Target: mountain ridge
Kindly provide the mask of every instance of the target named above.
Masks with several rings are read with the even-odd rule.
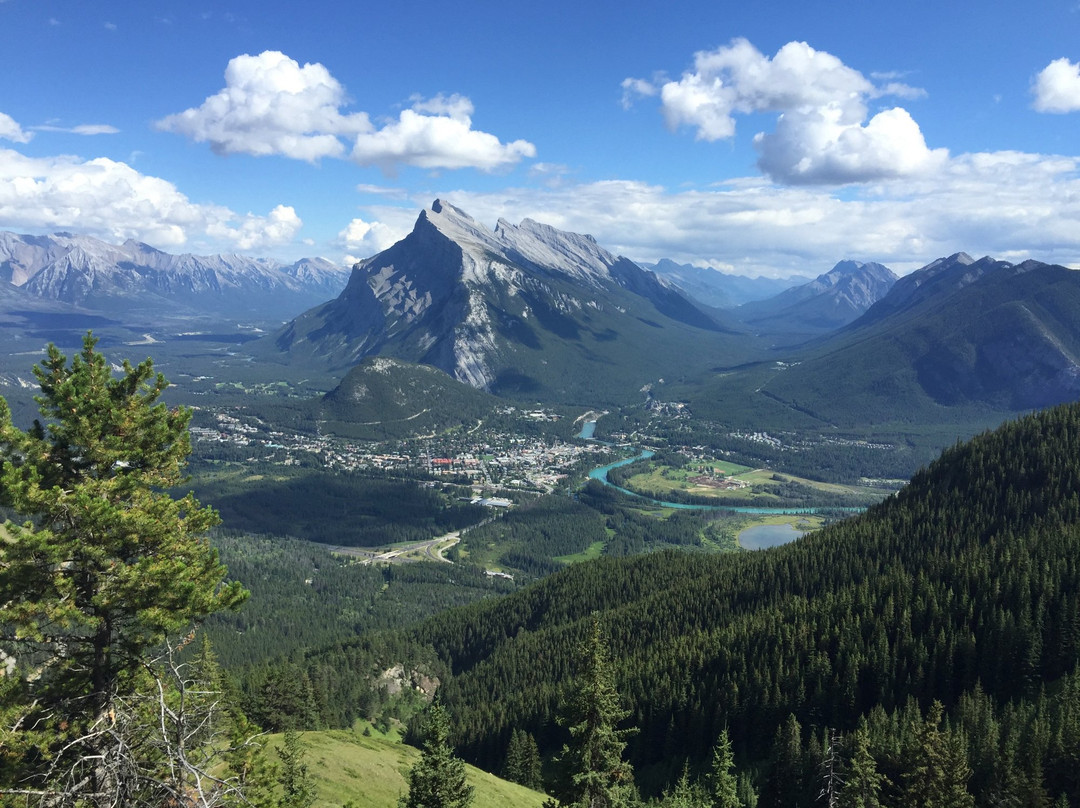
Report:
[[[184,311],[225,314],[252,313],[274,317],[287,316],[339,292],[347,278],[348,270],[322,258],[304,258],[288,266],[266,258],[250,258],[236,254],[199,256],[188,253],[175,255],[131,239],[118,246],[87,236],[59,233],[49,236],[32,236],[0,231],[0,280],[41,299],[106,311],[127,311],[133,306],[145,308],[160,307],[164,312]]]
[[[654,263],[639,262],[639,265],[674,283],[696,302],[720,309],[732,309],[745,303],[768,298],[796,285],[810,282],[813,278],[797,275],[783,279],[769,278],[761,276],[750,277],[726,273],[710,268],[678,263],[673,260],[664,258]]]
[[[736,316],[745,323],[763,331],[820,334],[838,329],[857,319],[888,294],[898,280],[896,275],[887,267],[879,263],[842,260],[826,273],[807,283],[786,290],[768,299],[746,303],[735,310]]]
[[[987,257],[975,261],[962,252],[936,261],[899,280],[890,292],[847,326],[820,339],[796,361],[762,387],[764,393],[799,406],[829,421],[848,421],[837,401],[861,401],[873,424],[890,412],[908,419],[921,411],[926,418],[943,407],[987,407],[1000,412],[1016,412],[1067,402],[1080,397],[1080,271],[1029,260],[1017,265]]]

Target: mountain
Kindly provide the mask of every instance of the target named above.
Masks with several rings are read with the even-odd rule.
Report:
[[[846,260],[838,263],[828,272],[807,283],[786,290],[768,299],[745,303],[734,312],[737,317],[756,331],[770,333],[820,334],[837,329],[855,320],[886,295],[897,281],[897,277],[889,268],[877,263],[865,263]]]
[[[943,299],[977,281],[989,272],[1013,266],[1005,262],[986,257],[977,261],[966,253],[960,252],[947,257],[937,259],[919,270],[897,280],[889,294],[868,310],[867,316],[858,326],[862,327],[908,310],[912,310],[935,299]]]
[[[375,439],[444,431],[449,428],[463,425],[474,426],[479,419],[490,414],[500,401],[487,393],[457,381],[439,369],[426,365],[412,364],[388,357],[370,356],[349,371],[338,386],[324,396],[320,409],[320,417],[330,432],[339,435]]]
[[[760,393],[831,423],[938,420],[949,417],[947,408],[979,408],[1000,412],[1015,412],[1076,400],[1080,395],[1080,272],[1031,260],[1017,265],[987,257],[976,261],[961,253],[936,261],[896,282],[890,292],[844,329],[816,344],[760,387]]]
[[[798,276],[781,279],[762,277],[751,277],[729,274],[712,269],[688,264],[679,264],[669,259],[662,259],[654,264],[640,264],[645,268],[674,283],[695,301],[716,308],[725,309],[774,296],[793,286],[809,282],[810,278]]]
[[[590,236],[565,232],[528,219],[515,226],[501,219],[492,231],[452,205],[438,199],[420,214],[410,235],[387,250],[356,265],[346,289],[336,299],[303,313],[274,336],[273,346],[286,361],[317,362],[343,369],[375,354],[438,367],[461,382],[501,395],[580,401],[624,399],[664,377],[671,379],[701,372],[718,358],[750,350],[748,338],[689,300],[676,287],[624,258],[611,255]]]
[[[36,298],[75,305],[85,310],[128,314],[134,309],[168,314],[212,314],[228,317],[284,318],[337,294],[346,283],[348,270],[322,258],[304,259],[288,266],[266,259],[255,259],[237,255],[172,255],[131,239],[118,246],[87,236],[60,233],[50,236],[29,236],[0,231],[0,282],[20,289]]]

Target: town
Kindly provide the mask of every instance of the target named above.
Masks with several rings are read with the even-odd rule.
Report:
[[[478,430],[468,433],[437,437],[431,436],[382,442],[364,442],[323,434],[313,435],[284,431],[236,408],[226,411],[194,407],[199,418],[190,430],[194,449],[197,455],[213,455],[213,444],[243,448],[248,454],[243,460],[287,466],[314,464],[329,470],[348,471],[366,470],[438,478],[473,486],[476,493],[516,490],[549,493],[567,484],[568,477],[607,460],[612,448],[594,441],[562,441],[555,437],[520,436],[504,432],[482,433]],[[523,413],[523,417],[535,421],[547,416],[543,411]]]

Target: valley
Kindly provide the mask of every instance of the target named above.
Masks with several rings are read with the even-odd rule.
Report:
[[[18,292],[17,306],[0,314],[0,391],[20,429],[32,423],[37,382],[30,370],[48,341],[69,352],[91,328],[115,375],[149,355],[169,381],[162,400],[190,408],[188,477],[169,491],[178,498],[190,491],[223,519],[209,538],[233,579],[251,593],[243,610],[209,616],[204,629],[246,715],[267,731],[320,730],[307,741],[329,795],[362,788],[346,770],[371,772],[370,805],[385,803],[409,756],[383,734],[414,741],[435,682],[453,715],[455,746],[473,765],[501,772],[513,735],[533,737],[547,783],[557,783],[564,732],[558,721],[580,643],[594,618],[613,649],[613,678],[633,706],[626,719],[642,731],[626,748],[642,793],[659,800],[683,771],[703,772],[721,726],[738,747],[745,793],[795,794],[811,787],[778,782],[779,753],[766,736],[802,724],[786,741],[806,760],[821,759],[820,734],[868,728],[882,769],[907,777],[896,724],[922,722],[938,699],[973,733],[971,699],[985,698],[1016,739],[1029,732],[1024,715],[1061,728],[1071,721],[1068,704],[1035,700],[1040,687],[1069,691],[1076,654],[1076,604],[1060,595],[1072,586],[1075,506],[1074,434],[1080,287],[1071,269],[953,255],[899,279],[882,265],[847,261],[797,287],[722,310],[700,304],[662,276],[606,251],[590,238],[527,220],[490,229],[438,199],[403,241],[355,266],[339,294],[291,317],[228,308],[243,294],[225,289],[200,316],[184,305],[157,314],[141,306],[160,303],[155,285],[139,285],[131,311],[122,311],[123,270],[109,271],[106,285],[64,301],[60,281]],[[1047,743],[1037,766],[1058,793],[1068,789],[1060,759]],[[1040,590],[1002,558],[1027,557],[1049,583]],[[1011,325],[1010,341],[965,313],[990,310]],[[993,755],[983,749],[976,789],[989,794]],[[473,771],[498,802],[505,786]],[[705,289],[700,273],[665,268]],[[414,686],[386,688],[388,670]],[[1063,405],[1018,422],[1029,408]],[[709,294],[751,294],[745,284]],[[1004,693],[1026,699],[1011,714]]]

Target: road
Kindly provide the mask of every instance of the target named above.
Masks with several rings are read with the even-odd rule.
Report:
[[[388,550],[375,550],[368,548],[337,546],[329,547],[331,552],[360,559],[364,564],[379,563],[396,563],[420,560],[417,556],[429,560],[447,563],[452,563],[442,555],[460,541],[460,531],[453,531],[437,538],[406,544],[398,545]]]
[[[418,542],[397,545],[387,550],[341,546],[329,546],[330,552],[359,559],[365,564],[378,563],[403,563],[427,559],[450,564],[454,563],[444,557],[443,553],[457,544],[461,539],[461,534],[480,526],[487,524],[497,517],[492,515],[473,525],[449,532],[438,537]]]

